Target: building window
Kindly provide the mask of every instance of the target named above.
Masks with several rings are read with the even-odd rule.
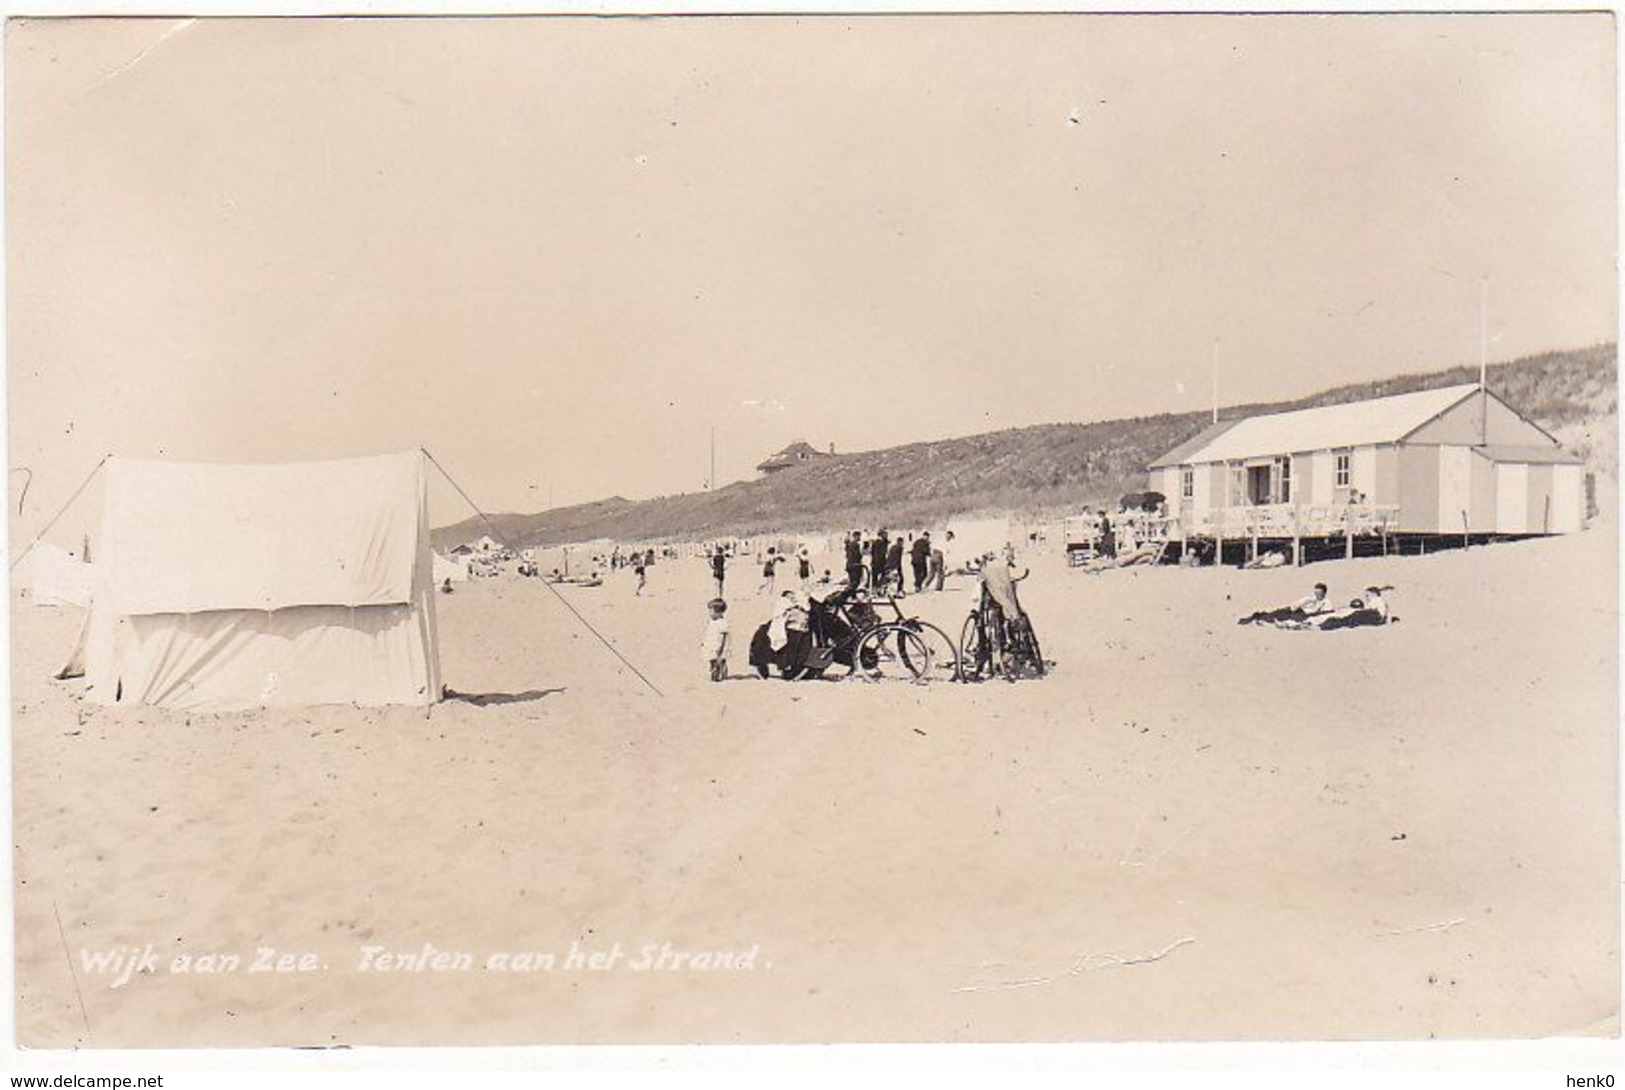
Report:
[[[1194,468],[1187,466],[1181,468],[1181,477],[1180,494],[1183,499],[1190,500],[1194,497]]]
[[[1340,451],[1335,453],[1335,486],[1339,488],[1347,488],[1351,482],[1351,451]]]
[[[1284,456],[1276,459],[1276,464],[1278,468],[1278,497],[1277,502],[1285,504],[1292,502],[1292,456]]]

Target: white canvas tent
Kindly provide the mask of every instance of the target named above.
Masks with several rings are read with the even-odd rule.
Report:
[[[30,597],[35,604],[41,606],[89,606],[93,592],[94,572],[91,566],[61,547],[45,541],[38,541],[29,552],[26,583]]]
[[[101,704],[141,704],[204,710],[334,703],[428,705],[441,693],[426,501],[426,462],[418,452],[331,462],[276,465],[203,465],[110,459],[106,466],[106,497],[96,567],[98,578],[82,647],[87,699]]]

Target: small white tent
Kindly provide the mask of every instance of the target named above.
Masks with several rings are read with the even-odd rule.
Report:
[[[979,560],[984,553],[1001,553],[1006,544],[1013,543],[1011,521],[1008,517],[998,518],[953,519],[946,528],[955,535],[954,541],[945,545],[945,561],[952,567],[963,565],[973,560]]]
[[[426,501],[426,463],[420,452],[330,462],[278,465],[202,465],[109,459],[106,469],[106,500],[98,545],[97,588],[87,621],[83,647],[87,699],[104,704],[142,704],[203,710],[338,703],[427,705],[441,693]]]
[[[449,579],[453,583],[461,583],[469,580],[469,572],[467,564],[462,558],[448,558],[437,552],[433,554],[433,581],[437,586]]]

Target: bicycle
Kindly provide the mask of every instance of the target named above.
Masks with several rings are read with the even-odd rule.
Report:
[[[866,592],[848,587],[836,591],[823,599],[810,599],[807,630],[794,634],[784,648],[775,652],[770,645],[767,623],[758,627],[751,644],[750,663],[764,679],[775,666],[784,679],[852,676],[867,680],[897,679],[918,682],[959,679],[958,649],[949,635],[928,622],[904,614],[894,597],[871,598]],[[879,608],[889,607],[892,619],[882,619]]]
[[[959,666],[962,680],[973,681],[985,677],[1002,676],[1011,682],[1027,676],[1042,678],[1046,672],[1046,664],[1035,632],[1026,614],[1007,620],[1003,610],[983,587],[979,600],[962,627],[959,654]]]

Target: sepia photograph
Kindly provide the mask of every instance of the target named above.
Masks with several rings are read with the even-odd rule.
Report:
[[[3,52],[14,1042],[21,1050],[288,1049],[443,1046],[1617,1041],[1620,1031],[1617,30],[1611,12],[1382,13],[9,17]]]

